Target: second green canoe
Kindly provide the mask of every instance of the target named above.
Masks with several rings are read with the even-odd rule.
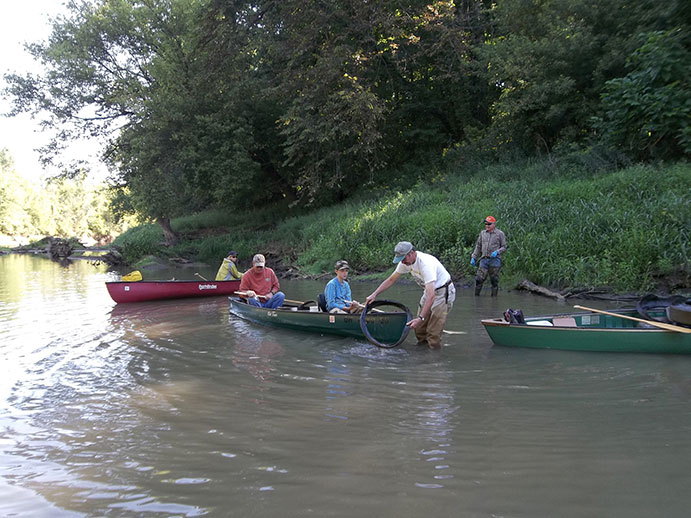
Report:
[[[481,320],[493,343],[501,346],[582,351],[617,352],[680,354],[691,354],[691,334],[652,327],[642,327],[636,322],[615,316],[592,313],[532,317],[525,317],[525,324],[511,323],[501,318]],[[619,310],[614,312],[626,316],[641,317],[635,310]]]

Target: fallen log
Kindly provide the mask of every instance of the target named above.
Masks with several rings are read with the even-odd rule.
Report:
[[[118,249],[114,247],[107,253],[99,257],[98,259],[109,266],[113,267],[122,266],[126,264],[124,257]]]
[[[559,301],[565,301],[566,297],[560,293],[552,291],[545,287],[539,286],[528,280],[523,280],[518,284],[516,288],[520,290],[524,290],[544,296],[548,297],[553,298]]]

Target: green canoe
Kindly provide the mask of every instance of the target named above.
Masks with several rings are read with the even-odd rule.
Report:
[[[646,326],[642,328],[640,323],[617,316],[594,313],[580,313],[576,314],[533,317],[525,318],[525,323],[511,323],[502,318],[481,320],[493,343],[501,346],[584,351],[681,354],[691,354],[691,334]],[[639,312],[632,310],[619,310],[611,312],[619,315],[640,318]]]
[[[243,299],[229,296],[229,314],[260,324],[309,332],[353,337],[368,340],[378,346],[386,348],[394,347],[403,342],[409,330],[406,324],[412,317],[405,306],[389,301],[376,301],[373,305],[393,305],[405,309],[405,311],[392,311],[370,310],[363,316],[359,314],[335,314],[321,311],[316,304],[310,307],[303,303],[299,304],[286,301],[285,305],[277,309],[260,308],[246,303]]]

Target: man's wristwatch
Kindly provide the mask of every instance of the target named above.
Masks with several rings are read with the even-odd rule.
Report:
[[[425,321],[425,317],[421,316],[417,317],[422,321],[424,322]]]

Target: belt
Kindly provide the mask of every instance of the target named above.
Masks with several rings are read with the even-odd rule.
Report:
[[[445,303],[448,304],[448,286],[452,284],[452,280],[450,279],[447,283],[435,289],[435,291],[443,289],[445,289]]]

